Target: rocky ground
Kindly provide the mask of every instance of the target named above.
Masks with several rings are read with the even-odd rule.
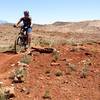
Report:
[[[26,53],[15,54],[10,52],[1,52],[0,55],[0,81],[1,87],[5,87],[8,86],[15,97],[12,98],[12,100],[100,100],[100,42],[96,36],[97,35],[92,34],[92,35],[87,34],[87,36],[81,33],[80,34],[64,33],[56,33],[50,32],[52,33],[44,32],[44,33],[39,31],[33,30],[34,35],[33,39],[33,43],[32,47],[38,48],[51,47],[55,50],[51,53],[41,53],[38,51],[34,51],[32,48],[31,55],[27,55]],[[1,45],[6,45],[7,41],[9,41],[7,35],[6,37],[6,41],[4,41],[4,35],[11,32],[11,36],[10,34],[9,36],[11,40],[11,37],[15,37],[14,33],[17,34],[18,30],[14,29],[13,28],[13,32],[11,30],[12,26],[7,25],[9,26],[2,26],[4,31],[3,35],[2,28],[0,28],[1,29],[0,36],[3,36],[0,40]],[[16,69],[18,69],[21,67],[25,68],[26,72],[24,81],[22,82],[13,82],[14,79],[10,78]],[[73,37],[75,41],[76,40],[80,39],[83,36],[85,40],[91,36],[93,40],[97,40],[95,42],[91,41],[85,42],[76,42],[72,40],[70,43],[66,43],[65,40]],[[54,43],[53,41],[52,46],[50,41],[48,43],[48,39],[51,40],[55,39],[57,43],[53,44]],[[58,43],[58,40],[62,40],[65,42],[59,41],[63,43]],[[38,39],[39,41],[35,42],[34,43],[34,39]],[[14,39],[15,38],[12,38],[11,43],[12,44]],[[2,51],[4,50],[6,48],[3,48]],[[10,49],[9,47],[8,50]]]

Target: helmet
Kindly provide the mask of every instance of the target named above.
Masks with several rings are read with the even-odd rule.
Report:
[[[24,15],[26,16],[29,16],[29,11],[24,11]]]

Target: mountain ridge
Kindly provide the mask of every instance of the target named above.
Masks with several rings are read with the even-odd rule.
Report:
[[[61,33],[71,32],[86,33],[96,33],[100,32],[100,20],[91,20],[89,21],[90,20],[86,21],[74,22],[66,22],[58,21],[51,24],[40,25],[38,24],[33,24],[34,29],[32,30],[38,30],[49,31],[52,32],[50,31],[55,32],[63,32]]]

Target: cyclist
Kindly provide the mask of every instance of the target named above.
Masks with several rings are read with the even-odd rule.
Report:
[[[18,27],[18,25],[22,22],[23,22],[23,26],[21,27],[27,27],[28,29],[27,28],[28,41],[28,48],[32,47],[31,46],[32,32],[32,20],[29,15],[29,11],[24,11],[24,17],[20,18],[20,19],[16,25],[14,26]]]

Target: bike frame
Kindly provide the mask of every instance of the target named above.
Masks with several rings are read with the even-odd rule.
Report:
[[[15,41],[15,51],[18,52],[16,51],[18,47],[19,48],[20,48],[19,52],[20,50],[21,52],[21,48],[23,48],[23,46],[26,51],[26,47],[28,44],[28,36],[27,32],[28,28],[26,27],[20,27],[20,31],[18,36]]]

